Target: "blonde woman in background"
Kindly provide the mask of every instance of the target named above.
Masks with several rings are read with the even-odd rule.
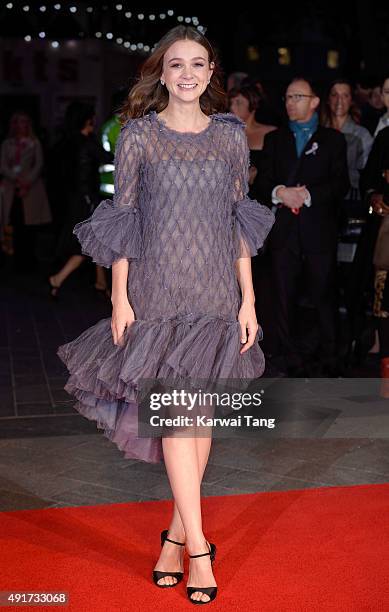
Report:
[[[3,249],[7,255],[14,255],[15,266],[18,271],[27,271],[33,260],[36,227],[51,222],[52,218],[45,187],[41,176],[43,167],[43,157],[41,144],[33,131],[31,119],[26,112],[16,112],[11,116],[8,136],[1,145],[0,158],[0,172],[3,177],[3,213],[4,235]]]

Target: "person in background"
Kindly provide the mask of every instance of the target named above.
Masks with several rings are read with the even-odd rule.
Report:
[[[384,79],[381,91],[382,101],[386,109],[386,111],[380,118],[374,133],[375,138],[379,132],[383,129],[389,126],[389,76]]]
[[[320,102],[317,92],[308,80],[301,77],[293,80],[287,88],[285,103],[290,125],[271,132],[264,137],[264,157],[258,183],[262,196],[261,200],[270,206],[277,205],[276,221],[269,237],[268,246],[271,256],[276,298],[274,322],[278,331],[277,367],[293,375],[297,375],[312,365],[316,356],[319,372],[324,375],[333,375],[337,367],[336,350],[334,289],[335,282],[338,208],[349,188],[346,141],[342,133],[320,126],[317,112]],[[304,265],[307,276],[307,286],[318,316],[320,337],[318,342],[307,335],[296,339],[293,313],[296,300],[297,283]]]
[[[255,87],[260,97],[260,102],[255,114],[255,120],[259,123],[267,125],[272,125],[279,127],[283,122],[283,114],[278,107],[278,96],[275,100],[271,98],[261,79],[256,76],[246,78],[241,82],[241,87]]]
[[[374,84],[371,79],[363,76],[360,76],[356,83],[354,91],[355,101],[357,105],[360,109],[368,103],[371,92]]]
[[[365,193],[370,212],[364,233],[364,239],[359,250],[360,276],[361,289],[371,285],[370,280],[373,276],[374,291],[373,306],[373,315],[377,323],[381,362],[381,396],[389,399],[389,127],[381,130],[374,142],[367,164],[361,178],[361,190]],[[373,266],[373,274],[370,273]]]
[[[347,79],[337,79],[330,84],[325,106],[322,113],[322,124],[327,127],[331,127],[343,133],[346,139],[347,147],[347,154],[350,188],[343,202],[340,223],[342,229],[348,227],[349,219],[353,217],[361,219],[365,217],[365,206],[359,190],[360,174],[366,164],[373,140],[368,130],[359,124],[360,118],[360,112],[353,99],[352,85]],[[347,340],[346,363],[349,364],[353,353],[355,358],[359,348],[358,338],[361,330],[361,301],[364,297],[355,289],[358,285],[355,277],[358,273],[358,269],[351,263],[344,280],[344,294],[348,325]]]
[[[263,152],[264,135],[277,128],[275,126],[258,123],[254,117],[260,105],[261,99],[256,87],[252,86],[245,86],[240,88],[234,88],[228,92],[230,111],[243,121],[247,127],[245,129],[250,151],[250,166],[249,173],[250,197],[256,199],[257,194],[256,183],[256,178],[260,169],[260,164]]]
[[[367,104],[361,107],[361,124],[368,129],[373,137],[374,134],[380,118],[386,111],[382,98],[381,91],[381,83],[376,81],[373,85],[370,92]]]
[[[113,159],[113,154],[103,149],[94,134],[95,111],[91,105],[75,102],[70,107],[67,114],[67,123],[68,129],[65,138],[57,148],[58,162],[62,164],[63,181],[58,186],[58,190],[63,190],[62,198],[66,205],[65,220],[57,248],[57,257],[68,257],[65,265],[56,273],[50,276],[48,280],[52,297],[57,297],[60,288],[65,280],[85,261],[86,257],[82,254],[80,245],[73,233],[74,226],[91,215],[100,200],[99,191],[100,187],[99,168],[103,163],[111,163]],[[103,267],[97,264],[95,289],[108,296],[109,292]]]
[[[247,73],[238,71],[229,74],[227,80],[226,88],[227,92],[228,93],[231,89],[235,88],[239,88],[244,80],[248,77]]]
[[[40,142],[34,133],[30,116],[26,112],[18,111],[13,114],[10,121],[8,136],[1,145],[0,158],[0,173],[3,177],[3,199],[4,249],[6,254],[14,256],[15,269],[19,272],[28,272],[33,268],[35,261],[34,257],[37,227],[50,223],[52,219],[50,208],[44,183],[42,178],[43,160],[42,148]]]
[[[331,83],[326,102],[322,115],[322,124],[326,127],[331,127],[343,133],[346,139],[347,147],[347,156],[350,185],[350,189],[344,201],[346,215],[357,214],[361,212],[361,198],[359,190],[360,172],[365,166],[372,145],[373,139],[368,130],[359,124],[360,118],[360,113],[353,99],[352,85],[348,80],[342,79],[337,79]]]

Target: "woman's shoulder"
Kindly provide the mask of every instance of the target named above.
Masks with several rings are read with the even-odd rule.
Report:
[[[223,113],[219,112],[212,115],[212,117],[215,121],[219,122],[224,125],[226,125],[234,129],[238,128],[245,129],[246,126],[244,122],[234,114],[229,112],[225,112]]]
[[[143,129],[149,127],[151,123],[152,113],[151,113],[138,117],[132,118],[128,118],[122,123],[121,127],[121,131],[125,130],[126,131],[135,131],[139,132]]]

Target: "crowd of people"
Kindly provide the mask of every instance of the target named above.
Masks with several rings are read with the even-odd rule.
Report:
[[[296,78],[287,87],[284,99],[287,120],[276,127],[263,122],[263,113],[268,103],[257,83],[242,75],[241,84],[234,83],[229,92],[230,109],[245,122],[250,154],[249,180],[251,197],[273,208],[276,213],[276,222],[264,249],[253,261],[255,275],[258,316],[264,326],[267,352],[276,371],[293,375],[338,375],[370,349],[380,353],[382,382],[381,395],[389,396],[388,380],[389,368],[388,334],[389,326],[389,284],[387,279],[389,235],[387,221],[388,182],[387,177],[389,130],[389,78],[383,79],[379,88],[373,86],[367,93],[357,89],[346,79],[338,79],[332,82],[323,96],[307,78]],[[337,257],[339,240],[345,227],[356,219],[359,223],[360,231],[354,253],[340,284]],[[346,312],[347,332],[342,334],[344,327],[338,317],[341,304]],[[307,312],[313,312],[315,316],[307,326]]]
[[[324,95],[305,77],[296,78],[287,86],[284,99],[284,117],[274,109],[260,81],[237,72],[227,80],[228,110],[244,122],[250,151],[249,196],[276,212],[276,222],[262,250],[252,259],[259,322],[264,330],[264,345],[273,373],[291,375],[339,375],[347,364],[371,350],[379,353],[381,361],[382,395],[389,397],[389,120],[389,78],[383,79],[380,86],[356,87],[346,79],[338,79],[331,83]],[[73,233],[74,226],[90,216],[105,192],[100,182],[108,180],[102,169],[113,162],[115,142],[106,147],[95,131],[95,109],[89,105],[75,101],[67,109],[61,134],[44,159],[41,144],[27,112],[15,112],[10,119],[8,134],[1,144],[0,226],[3,258],[11,260],[16,271],[29,272],[34,263],[41,228],[49,228],[54,237],[51,255],[52,269],[47,281],[49,294],[55,299],[68,277],[87,259]],[[356,248],[340,283],[337,256],[340,236],[356,218],[362,231],[357,235]],[[94,289],[109,297],[109,285],[104,268],[96,265]],[[339,320],[340,305],[346,313],[347,334]],[[118,137],[119,129],[115,114],[110,130]],[[340,343],[345,347],[340,361]]]

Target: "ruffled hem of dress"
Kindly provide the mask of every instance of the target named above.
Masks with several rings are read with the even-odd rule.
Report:
[[[198,315],[188,314],[167,319],[135,320],[127,330],[120,345],[113,345],[110,318],[101,320],[73,341],[59,347],[58,355],[68,368],[70,376],[64,390],[77,399],[76,410],[91,420],[95,420],[107,437],[126,453],[126,457],[151,462],[162,460],[161,438],[137,438],[137,408],[139,400],[139,384],[142,379],[166,379],[171,384],[191,386],[191,381],[212,381],[236,379],[243,388],[262,375],[265,365],[263,353],[257,341],[262,336],[260,328],[253,346],[241,355],[240,322],[209,315]]]
[[[243,257],[252,257],[256,255],[259,249],[263,247],[265,240],[269,233],[275,221],[275,215],[268,207],[259,203],[255,200],[248,198],[242,200],[233,204],[234,232],[234,250],[236,258]]]
[[[140,258],[142,249],[142,237],[139,208],[127,206],[120,207],[114,206],[112,200],[103,200],[90,217],[75,226],[73,232],[77,237],[81,245],[82,253],[91,257],[93,261],[99,265],[109,268],[116,259],[125,258],[131,260]]]

